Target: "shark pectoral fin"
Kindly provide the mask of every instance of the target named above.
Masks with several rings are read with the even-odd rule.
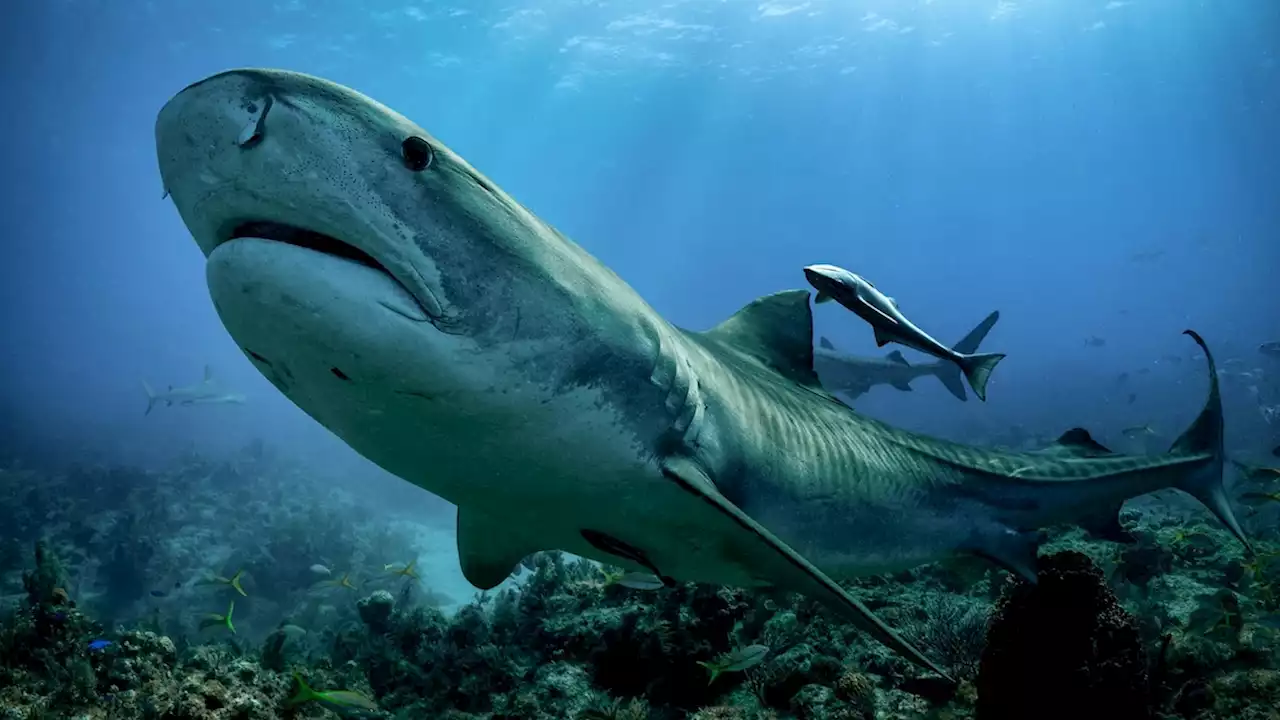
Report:
[[[663,475],[710,505],[752,537],[759,550],[767,553],[772,571],[784,575],[790,589],[818,599],[890,649],[950,681],[955,682],[946,672],[879,619],[866,607],[792,548],[723,496],[694,460],[682,456],[664,458],[661,464]]]
[[[896,326],[900,324],[898,319],[894,317],[881,308],[871,303],[864,303],[865,306],[876,313],[887,323],[892,326]]]
[[[891,362],[905,366],[909,366],[909,363],[899,350],[894,350],[887,355],[886,359]]]
[[[900,391],[909,392],[913,391],[913,389],[910,385],[908,381],[902,380],[898,380],[898,381],[890,383],[892,387]]]
[[[969,551],[994,563],[1034,585],[1037,581],[1038,548],[1044,537],[1038,532],[1021,532],[995,523],[974,533]]]
[[[879,328],[875,326],[874,331],[874,338],[878,347],[881,347],[894,341],[894,338],[885,333]]]
[[[531,547],[520,538],[512,535],[510,523],[501,521],[485,514],[459,508],[457,516],[457,544],[461,569],[466,579],[474,586],[482,590],[491,589],[504,581],[525,557],[541,549]]]

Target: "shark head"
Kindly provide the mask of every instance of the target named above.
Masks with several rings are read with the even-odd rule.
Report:
[[[834,300],[848,306],[852,303],[856,303],[860,289],[870,285],[863,278],[841,267],[824,264],[816,264],[804,268],[806,279],[818,293],[817,303]]]
[[[532,401],[524,393],[533,384],[560,385],[575,368],[564,360],[593,335],[581,320],[596,305],[629,301],[617,293],[591,292],[617,279],[564,237],[532,215],[422,128],[365,95],[319,78],[281,71],[251,69],[222,72],[183,89],[161,109],[156,124],[157,153],[164,187],[207,260],[207,287],[224,326],[259,370],[300,407],[383,467],[411,480],[424,474],[426,446],[452,447],[484,404],[489,403],[488,432],[502,425],[495,417],[519,418]]]

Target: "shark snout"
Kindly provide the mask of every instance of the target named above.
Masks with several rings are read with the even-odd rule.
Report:
[[[840,269],[830,265],[816,264],[804,268],[805,277],[811,286],[820,292],[826,292],[831,295],[833,290],[841,285],[838,273]]]

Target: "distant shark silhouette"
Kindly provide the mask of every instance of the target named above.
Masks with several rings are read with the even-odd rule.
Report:
[[[951,394],[963,402],[968,400],[961,372],[953,362],[935,361],[911,365],[899,351],[890,352],[885,358],[860,357],[839,352],[826,337],[822,337],[814,353],[814,368],[823,387],[830,392],[852,400],[864,394],[877,385],[888,385],[900,391],[912,391],[911,382],[918,377],[930,375],[937,377]],[[988,316],[952,348],[957,352],[967,354],[975,353],[1000,316],[997,310]]]
[[[206,365],[202,382],[188,386],[177,387],[171,386],[157,394],[145,380],[141,382],[149,400],[144,415],[149,414],[157,402],[163,402],[167,406],[178,405],[212,404],[242,404],[247,400],[243,394],[227,392],[218,386],[213,377],[210,366]]]

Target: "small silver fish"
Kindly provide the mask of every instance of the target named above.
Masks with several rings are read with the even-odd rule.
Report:
[[[1148,436],[1155,436],[1157,433],[1148,423],[1141,426],[1127,428],[1121,431],[1126,438],[1133,439]]]
[[[331,575],[331,570],[322,564],[313,564],[309,569],[313,574],[326,577]]]
[[[627,572],[616,581],[616,584],[629,588],[639,590],[656,590],[662,588],[664,585],[663,581],[655,575],[649,573],[635,572]]]
[[[740,672],[751,668],[761,663],[770,651],[768,646],[757,644],[741,647],[721,655],[716,660],[709,662],[698,661],[698,664],[708,669],[710,673],[709,685],[713,683],[720,674],[727,672]]]

